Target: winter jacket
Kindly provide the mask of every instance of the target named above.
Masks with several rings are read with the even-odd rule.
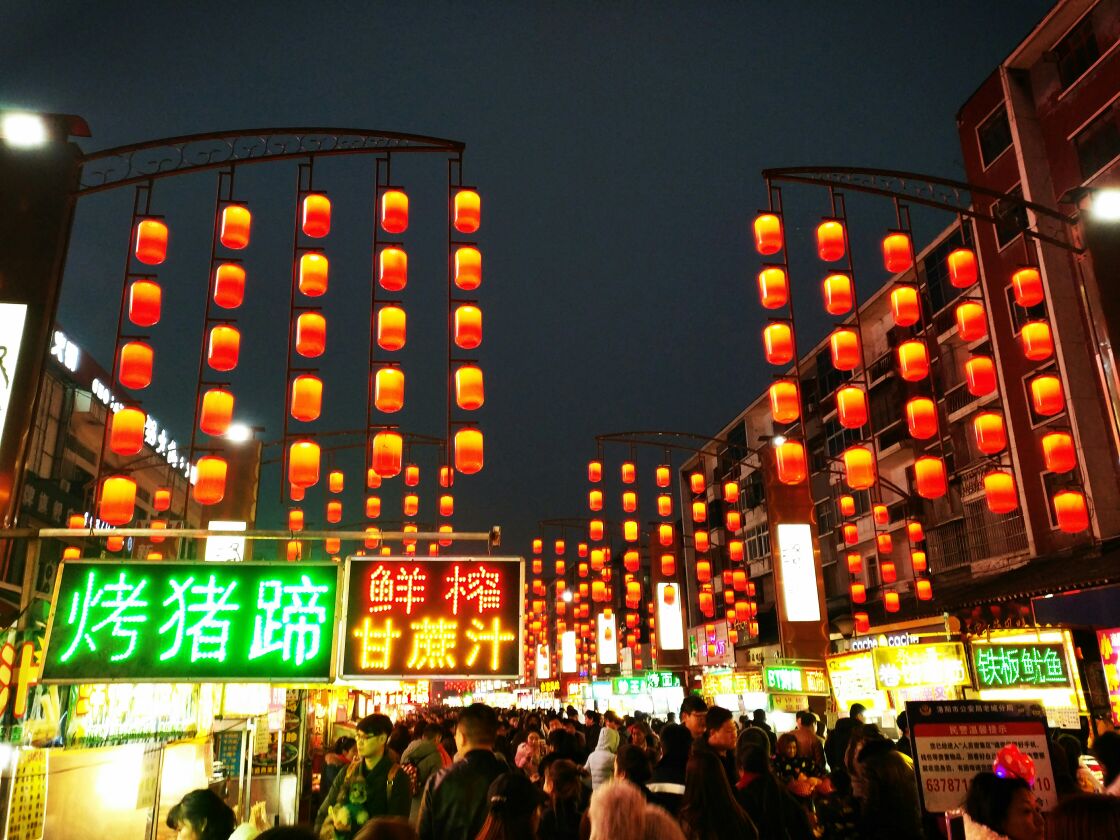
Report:
[[[401,765],[410,764],[416,767],[417,773],[418,794],[412,798],[410,818],[414,824],[418,817],[423,790],[429,778],[443,767],[441,751],[435,742],[423,738],[419,738],[412,741],[405,749],[401,757]]]
[[[315,833],[318,835],[333,806],[360,802],[360,810],[372,818],[380,816],[405,816],[409,815],[410,801],[408,777],[398,769],[386,753],[372,768],[367,768],[363,759],[359,758],[344,771],[337,775],[327,796],[320,807],[315,820]],[[350,794],[351,789],[364,782],[364,796]]]
[[[966,813],[963,816],[965,835],[965,840],[1008,840],[1007,837],[985,825],[974,821]]]
[[[334,752],[329,752],[325,758],[321,773],[320,788],[320,792],[323,797],[328,793],[337,775],[348,767],[351,761],[344,756]]]
[[[509,770],[509,766],[490,749],[472,749],[449,768],[442,769],[430,778],[424,790],[420,811],[418,832],[420,840],[475,840],[489,811],[488,789],[493,780]]]
[[[598,743],[588,758],[585,766],[591,774],[592,790],[596,789],[605,782],[613,778],[615,757],[618,749],[620,739],[617,731],[608,727],[603,727],[600,732]]]

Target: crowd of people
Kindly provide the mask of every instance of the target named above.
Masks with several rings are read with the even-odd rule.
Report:
[[[266,829],[259,825],[236,826],[232,811],[208,791],[195,791],[173,809],[167,821],[181,840],[544,840],[858,840],[936,840],[954,829],[921,808],[905,714],[899,720],[902,737],[893,741],[865,719],[859,704],[825,736],[815,713],[800,711],[793,732],[775,733],[762,710],[736,720],[731,711],[690,695],[667,721],[568,708],[566,714],[496,710],[479,702],[461,710],[429,710],[395,723],[384,714],[369,715],[357,724],[357,737],[339,739],[324,766],[319,806],[312,826]],[[1059,806],[1044,816],[1029,780],[1004,773],[982,772],[971,781],[960,820],[965,840],[1120,840],[1120,733],[1097,734],[1092,747],[1103,771],[1103,784],[1078,761],[1083,747],[1077,738],[1064,734],[1050,744]]]

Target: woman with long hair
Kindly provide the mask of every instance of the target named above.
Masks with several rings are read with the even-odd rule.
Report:
[[[1027,782],[1019,777],[1004,778],[987,771],[976,774],[971,781],[965,801],[965,840],[992,840],[999,837],[1008,840],[1043,840],[1046,831],[1045,824],[1036,799]]]
[[[769,753],[769,740],[765,730],[749,727],[740,733],[736,745],[736,760],[739,776],[734,792],[735,798],[753,821],[762,837],[788,838],[788,840],[811,840],[813,835],[807,812],[786,788],[774,772]]]
[[[686,768],[685,791],[679,813],[679,820],[687,840],[757,840],[759,834],[751,818],[735,799],[721,762],[714,753],[704,750],[693,751]]]
[[[861,810],[860,827],[861,835],[868,840],[920,840],[924,837],[922,825],[922,814],[915,774],[911,760],[895,749],[892,742],[884,739],[867,741],[854,768]]]
[[[178,832],[178,840],[227,840],[237,827],[235,812],[214,792],[205,788],[188,792],[179,803],[172,807],[167,818],[167,826]]]
[[[565,759],[559,759],[549,765],[544,775],[543,791],[548,798],[542,811],[538,833],[541,840],[578,840],[581,817],[584,807],[584,790],[582,769],[575,762]]]
[[[488,814],[476,840],[538,840],[539,807],[542,803],[543,795],[523,773],[503,773],[493,781],[488,790]]]

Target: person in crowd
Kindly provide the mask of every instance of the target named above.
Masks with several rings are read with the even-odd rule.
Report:
[[[328,827],[347,837],[369,818],[385,815],[407,817],[410,811],[411,798],[408,775],[400,772],[400,767],[387,752],[388,739],[393,730],[392,721],[384,714],[371,714],[358,722],[356,739],[359,759],[336,777],[316,816],[315,831],[322,836]]]
[[[620,746],[615,758],[614,777],[626,779],[646,793],[645,785],[649,782],[652,776],[652,768],[647,751],[643,747],[632,744],[625,744]]]
[[[410,820],[414,825],[418,819],[422,792],[429,779],[444,766],[439,747],[442,731],[438,725],[429,724],[424,727],[421,736],[412,741],[403,751],[400,762],[403,770],[409,775],[410,789],[417,792],[411,799]]]
[[[354,738],[347,736],[341,736],[335,742],[331,750],[325,757],[320,780],[320,803],[329,791],[337,775],[352,763],[357,758],[357,743]]]
[[[902,735],[895,743],[897,750],[909,757],[913,758],[913,749],[910,734],[908,714],[904,709],[898,716],[896,720],[897,727]]]
[[[685,790],[678,816],[686,840],[755,840],[760,836],[750,817],[736,800],[719,759],[712,750],[695,749],[687,764]],[[733,728],[734,720],[727,718]]]
[[[970,783],[964,806],[966,840],[1045,840],[1045,824],[1036,798],[1025,780],[1015,777],[1004,778],[987,771],[976,774]]]
[[[751,725],[766,732],[771,745],[771,753],[775,754],[777,746],[777,735],[767,721],[765,709],[758,708],[753,711]]]
[[[1094,794],[1103,793],[1103,787],[1100,782],[1090,770],[1082,764],[1080,758],[1084,750],[1081,740],[1075,735],[1068,733],[1064,733],[1055,738],[1065,752],[1068,770],[1074,779],[1078,792]]]
[[[538,733],[530,731],[526,740],[518,746],[514,763],[516,767],[524,771],[530,780],[534,782],[538,780],[540,764],[545,752],[544,743]]]
[[[686,767],[693,738],[685,727],[677,724],[667,724],[661,731],[662,756],[653,771],[651,779],[646,788],[650,801],[662,807],[675,817],[678,813],[680,802],[683,797],[685,786]]]
[[[514,765],[515,753],[510,741],[510,728],[508,722],[504,720],[499,720],[498,730],[495,742],[495,753],[503,757],[509,765]]]
[[[543,791],[548,798],[541,815],[538,831],[540,840],[578,840],[581,817],[584,808],[584,794],[586,789],[582,782],[581,768],[571,760],[561,759],[550,764],[544,775]]]
[[[803,778],[812,777],[814,768],[811,760],[800,755],[799,745],[795,735],[791,733],[786,733],[778,737],[773,769],[778,778],[787,786],[791,783]]]
[[[849,785],[847,774],[844,764],[844,759],[852,733],[862,727],[865,708],[862,704],[856,703],[850,707],[849,716],[838,721],[835,727],[829,734],[825,742],[824,749],[826,757],[832,776],[833,785],[839,790],[846,790]]]
[[[515,751],[518,746],[527,738],[529,732],[535,732],[543,738],[544,734],[541,724],[541,719],[538,713],[533,712],[526,715],[522,721],[522,725],[517,731],[511,741],[511,745]]]
[[[619,731],[624,728],[624,724],[621,718],[612,710],[608,710],[602,714],[603,725],[609,727],[617,731]]]
[[[855,786],[860,807],[859,831],[864,840],[923,840],[922,813],[914,770],[910,759],[895,749],[892,742],[884,738],[866,744],[853,769],[860,783]]]
[[[563,730],[569,737],[573,746],[574,752],[578,760],[585,760],[588,754],[586,746],[585,737],[583,731],[579,728],[578,721],[569,716],[563,720]],[[574,708],[570,712],[575,713]]]
[[[625,780],[609,780],[593,792],[587,813],[590,827],[589,840],[684,840],[681,828],[665,811],[647,802],[636,786]]]
[[[178,832],[176,840],[228,840],[235,830],[237,823],[235,812],[217,794],[208,789],[199,789],[187,793],[180,802],[171,808],[166,821],[168,827]]]
[[[409,728],[402,723],[398,722],[393,728],[387,743],[387,751],[390,757],[395,761],[399,762],[404,751],[413,740]]]
[[[584,729],[585,743],[588,748],[598,743],[598,738],[601,725],[601,715],[596,710],[585,710],[585,725]]]
[[[651,763],[656,762],[660,756],[660,746],[658,736],[654,734],[650,725],[645,719],[637,719],[626,729],[630,744],[640,747],[645,751]]]
[[[620,741],[619,732],[608,722],[600,731],[597,745],[588,758],[585,765],[591,775],[592,789],[594,790],[613,777],[615,755],[618,749]]]
[[[807,812],[786,789],[773,772],[770,760],[769,740],[763,731],[750,726],[739,734],[736,746],[736,759],[739,775],[734,791],[735,798],[751,818],[763,838],[782,838],[786,840],[812,840],[813,835]]]
[[[475,840],[537,840],[540,807],[543,802],[543,794],[525,775],[518,773],[504,773],[496,778],[489,787],[486,798],[488,808],[485,820]]]
[[[705,734],[701,741],[694,744],[694,752],[700,749],[708,749],[714,752],[725,771],[725,778],[730,786],[739,778],[735,766],[734,752],[738,731],[734,720],[730,711],[719,706],[712,706],[707,711],[705,719]]]
[[[705,732],[705,721],[708,708],[704,700],[699,695],[689,694],[682,701],[679,715],[681,724],[690,732],[693,739],[701,739]]]
[[[1120,798],[1108,796],[1079,794],[1063,800],[1047,815],[1046,836],[1048,840],[1120,840]]]
[[[1105,731],[1094,738],[1092,753],[1101,766],[1105,793],[1112,796],[1120,796],[1120,733],[1113,731]]]
[[[469,705],[460,715],[455,735],[459,759],[449,768],[442,769],[430,779],[424,789],[419,818],[419,840],[474,840],[482,826],[487,814],[487,791],[494,780],[509,768],[493,751],[497,730],[497,717],[493,709],[481,703]]]
[[[826,769],[826,764],[824,750],[824,740],[816,733],[817,717],[811,710],[804,710],[797,713],[797,726],[792,733],[797,740],[799,755],[810,760],[813,768],[812,776],[823,777]]]

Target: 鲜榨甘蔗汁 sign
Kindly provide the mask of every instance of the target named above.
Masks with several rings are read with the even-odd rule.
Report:
[[[518,679],[522,665],[522,604],[523,564],[521,558],[472,558],[350,557],[346,569],[346,613],[340,643],[343,649],[341,675],[350,679],[389,678],[491,678]]]
[[[43,670],[43,681],[64,682],[326,681],[332,678],[333,644],[339,572],[334,564],[288,564],[240,563],[230,564],[78,561],[64,564],[58,576]]]

